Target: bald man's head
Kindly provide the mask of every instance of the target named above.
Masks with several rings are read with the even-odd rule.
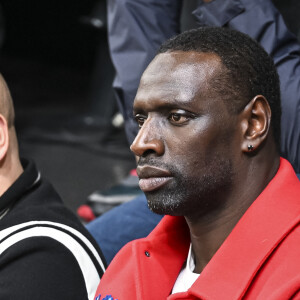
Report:
[[[10,92],[6,83],[4,79],[0,73],[0,114],[2,114],[5,118],[7,122],[8,128],[10,128],[15,125],[14,124],[14,120],[15,116],[12,98]]]
[[[23,172],[23,168],[20,161],[19,154],[18,143],[15,129],[14,124],[14,111],[13,102],[7,85],[4,79],[0,73],[0,196],[10,187],[21,174]]]

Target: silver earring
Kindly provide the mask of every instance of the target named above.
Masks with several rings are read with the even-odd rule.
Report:
[[[254,149],[254,148],[252,145],[248,145],[248,151],[253,151]]]

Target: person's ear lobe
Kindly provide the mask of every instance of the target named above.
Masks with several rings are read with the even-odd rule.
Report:
[[[271,110],[268,102],[264,96],[258,95],[253,98],[247,105],[242,112],[243,118],[242,123],[243,135],[242,152],[252,152],[259,148],[266,138],[268,134],[270,128],[271,118]]]
[[[7,122],[5,118],[0,113],[0,162],[4,158],[8,150],[9,142],[9,136]]]

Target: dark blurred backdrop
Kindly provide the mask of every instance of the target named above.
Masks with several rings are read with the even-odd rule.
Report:
[[[31,157],[35,160],[45,176],[51,180],[68,205],[73,210],[86,200],[87,195],[95,190],[108,188],[125,176],[130,169],[134,167],[134,160],[129,151],[122,125],[113,126],[112,121],[118,112],[111,86],[114,73],[108,50],[106,26],[106,2],[102,0],[61,0],[41,1],[0,0],[0,71],[7,80],[14,99],[16,111],[17,129],[20,141],[20,155]],[[289,28],[300,38],[300,0],[273,0],[282,13]],[[188,28],[195,25],[190,13],[197,1],[185,0],[181,27]]]
[[[73,210],[85,201],[87,196],[95,190],[108,188],[125,176],[135,163],[127,144],[123,128],[112,126],[111,121],[117,110],[111,87],[114,72],[108,52],[106,25],[106,1],[73,1],[67,0],[35,1],[1,0],[0,32],[0,71],[7,80],[15,103],[16,115],[16,125],[19,138],[21,155],[32,158],[36,161],[44,176],[50,179],[64,199],[68,206]],[[94,26],[88,21],[94,16],[101,20],[101,26]]]

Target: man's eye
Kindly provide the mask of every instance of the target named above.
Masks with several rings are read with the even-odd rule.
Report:
[[[135,114],[135,119],[140,129],[142,127],[146,119],[146,117],[142,115],[138,114],[136,116]]]
[[[172,123],[177,124],[182,124],[189,120],[190,118],[187,116],[182,114],[176,113],[171,113],[168,118]]]

